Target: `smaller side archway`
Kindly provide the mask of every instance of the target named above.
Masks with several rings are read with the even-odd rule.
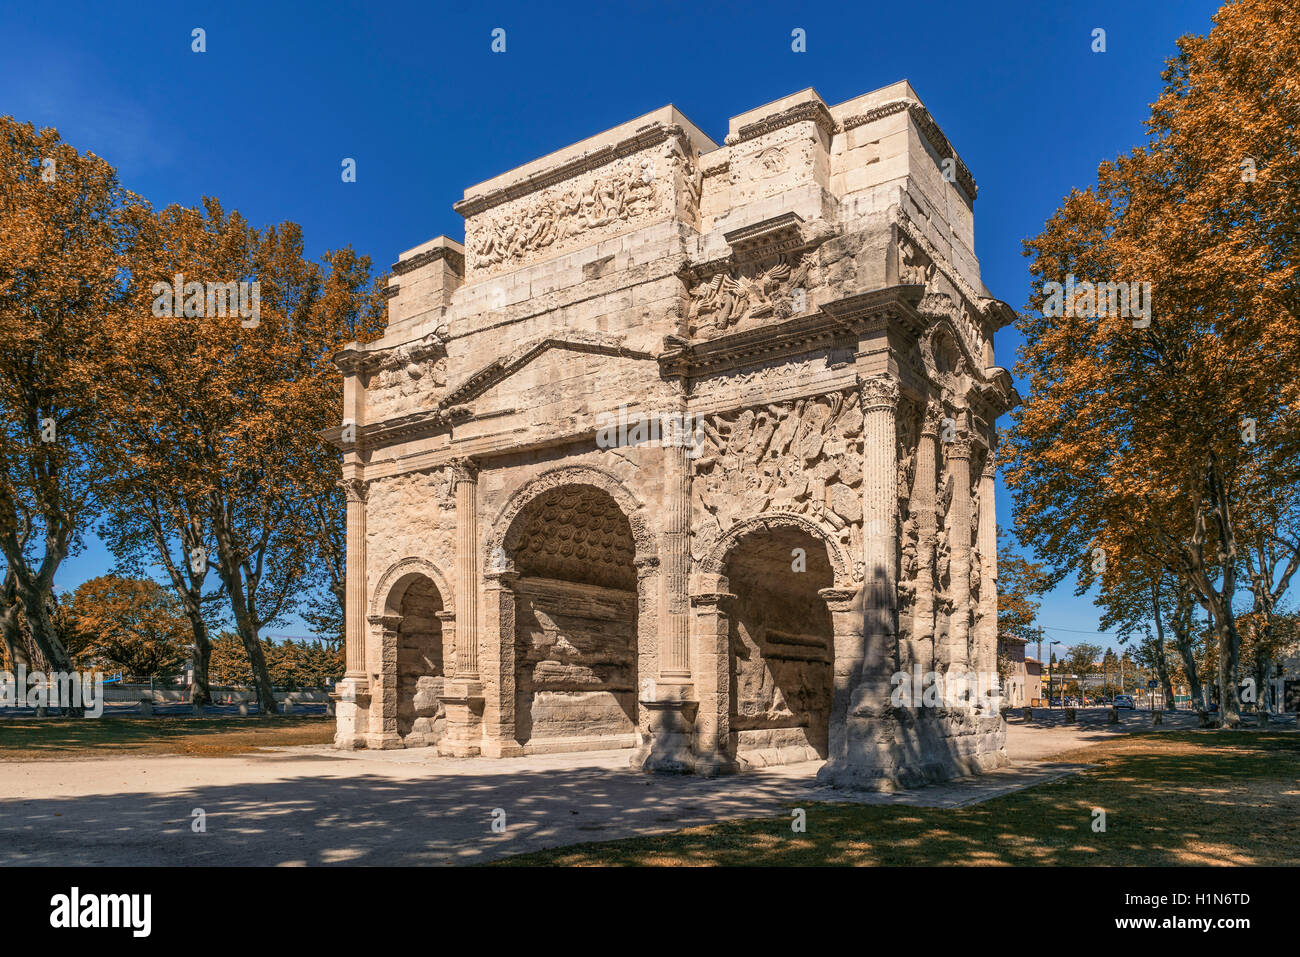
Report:
[[[389,568],[375,590],[369,622],[373,625],[371,671],[377,685],[372,700],[373,727],[380,728],[370,745],[376,747],[415,747],[436,745],[445,728],[445,710],[441,700],[454,653],[451,605],[453,597],[445,577],[437,566],[421,558],[406,558]]]

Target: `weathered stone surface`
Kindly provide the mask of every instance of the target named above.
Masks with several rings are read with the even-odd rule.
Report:
[[[854,786],[905,785],[984,769],[1004,760],[999,697],[986,688],[959,701],[899,707],[889,700],[894,672],[985,673],[996,661],[996,573],[992,484],[996,418],[1017,400],[1007,373],[993,365],[992,336],[1014,313],[984,291],[973,249],[974,179],[905,81],[833,106],[808,89],[734,117],[721,147],[669,106],[470,188],[455,208],[465,217],[465,244],[441,236],[403,254],[393,268],[386,335],[336,357],[345,377],[343,424],[337,432],[348,498],[348,674],[338,700],[338,747],[437,745],[441,753],[471,757],[627,745],[636,768],[709,774],[824,756],[826,780]]]

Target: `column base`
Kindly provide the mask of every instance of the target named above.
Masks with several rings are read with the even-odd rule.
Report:
[[[338,750],[357,750],[367,747],[368,715],[370,700],[368,684],[365,678],[345,677],[329,695],[334,707],[336,730],[333,745]]]
[[[441,699],[446,715],[445,732],[438,742],[437,749],[440,756],[461,758],[478,756],[483,753],[482,722],[484,703],[482,684],[478,680],[453,678],[446,681]]]
[[[835,787],[881,791],[906,789],[968,776],[1006,766],[1009,762],[1005,748],[1005,724],[1001,714],[970,708],[905,708],[886,705],[861,705],[850,712],[843,751],[833,756],[818,773],[817,782]]]
[[[691,699],[692,685],[660,682],[653,687],[654,700],[641,699],[640,704],[648,713],[648,733],[629,761],[631,768],[648,772],[685,774],[696,772],[695,735],[695,718],[698,702]]]
[[[373,750],[386,750],[403,749],[405,745],[400,735],[395,732],[380,732],[382,733],[366,734],[365,739],[366,747]]]

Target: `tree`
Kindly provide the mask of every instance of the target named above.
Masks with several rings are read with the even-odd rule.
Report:
[[[999,526],[998,531],[998,645],[997,666],[1000,680],[1005,682],[1012,664],[1006,647],[1012,642],[1026,643],[1034,637],[1033,628],[1040,605],[1039,599],[1046,587],[1047,578],[1042,564],[1031,562],[1013,549],[1012,543]]]
[[[1259,491],[1270,488],[1294,499],[1297,487],[1297,379],[1291,371],[1300,348],[1296,262],[1288,252],[1295,235],[1300,183],[1294,106],[1281,91],[1295,89],[1297,24],[1278,0],[1241,0],[1222,9],[1208,38],[1184,38],[1165,75],[1165,91],[1153,109],[1149,144],[1099,168],[1096,188],[1071,193],[1040,235],[1026,243],[1036,283],[1030,304],[1044,314],[1021,317],[1026,344],[1018,371],[1030,378],[1031,396],[1016,413],[1008,438],[1007,482],[1016,494],[1016,519],[1026,541],[1051,565],[1054,582],[1071,572],[1086,580],[1100,552],[1108,564],[1149,564],[1181,579],[1211,617],[1217,645],[1217,682],[1225,726],[1236,724],[1239,636],[1234,611],[1240,567],[1239,518],[1257,509]],[[1118,292],[1101,300],[1095,288],[1067,304],[1052,283],[1072,278],[1093,283],[1158,281],[1148,323],[1119,309]],[[1261,173],[1249,181],[1242,170],[1246,156]]]
[[[274,712],[275,705],[261,629],[288,616],[322,573],[318,513],[308,506],[340,494],[327,463],[338,463],[316,434],[337,418],[341,385],[330,358],[345,342],[375,334],[381,323],[383,299],[370,277],[369,261],[347,250],[327,254],[323,267],[304,258],[300,228],[291,223],[259,232],[209,198],[201,209],[172,208],[140,214],[134,219],[127,347],[118,353],[118,379],[129,385],[114,412],[117,457],[131,465],[116,493],[121,541],[150,539],[190,617],[198,640],[203,575],[210,569],[216,576],[249,662],[262,713]],[[253,318],[203,307],[206,283],[259,283],[259,316]],[[196,285],[193,299],[186,285],[183,308],[156,308],[158,283],[178,273]],[[148,497],[157,489],[167,489],[164,499],[153,503]],[[190,573],[168,555],[177,548]]]
[[[1080,643],[1070,648],[1069,653],[1064,662],[1065,669],[1075,675],[1077,680],[1078,691],[1082,693],[1086,685],[1087,679],[1096,669],[1096,663],[1103,650],[1099,645],[1088,643]]]
[[[69,608],[73,626],[82,637],[90,653],[103,664],[114,666],[133,676],[148,678],[173,676],[179,672],[189,656],[188,623],[175,598],[154,581],[105,575],[85,581],[73,593]]]
[[[7,584],[21,606],[34,643],[52,670],[72,671],[72,659],[51,616],[54,576],[65,558],[76,552],[98,505],[96,495],[106,464],[94,452],[102,444],[104,420],[99,411],[113,380],[104,367],[115,346],[112,335],[120,309],[124,211],[134,198],[119,186],[113,167],[91,153],[80,154],[49,128],[36,132],[31,125],[0,116],[0,550],[6,562]]]

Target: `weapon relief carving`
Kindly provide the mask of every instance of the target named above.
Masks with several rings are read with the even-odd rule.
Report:
[[[719,272],[692,288],[687,313],[692,335],[705,335],[726,330],[749,320],[780,320],[807,310],[809,305],[814,266],[812,255],[804,251],[743,264],[728,271]]]

